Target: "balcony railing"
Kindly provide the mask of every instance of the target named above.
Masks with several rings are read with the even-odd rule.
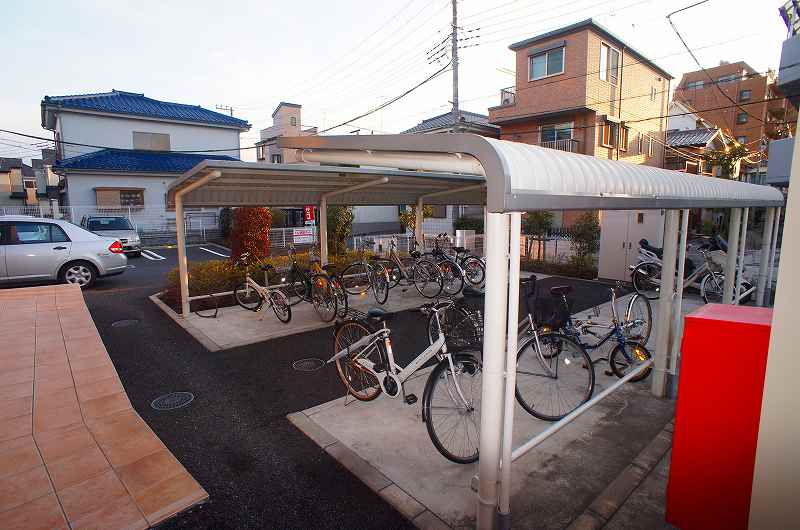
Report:
[[[500,106],[512,105],[516,104],[515,103],[515,87],[508,87],[501,90],[501,98]]]
[[[576,153],[578,152],[578,145],[579,141],[577,139],[573,139],[561,139],[550,141],[543,141],[539,143],[540,146],[558,150]]]

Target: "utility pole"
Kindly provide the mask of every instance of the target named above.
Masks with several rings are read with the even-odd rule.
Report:
[[[220,105],[216,105],[215,108],[218,110],[229,112],[230,116],[233,116],[234,111],[233,107],[229,106]]]
[[[453,116],[453,132],[458,132],[459,118],[458,83],[458,31],[457,8],[457,0],[451,0],[452,6],[452,31],[451,35],[453,86],[453,93],[452,98],[453,108],[452,112]]]

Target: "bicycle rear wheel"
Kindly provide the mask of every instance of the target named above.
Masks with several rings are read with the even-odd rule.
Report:
[[[464,283],[464,277],[458,266],[453,262],[448,259],[446,259],[439,262],[439,267],[443,280],[443,291],[450,296],[455,296],[463,289]]]
[[[462,266],[464,273],[464,278],[471,286],[476,287],[482,285],[485,279],[485,267],[482,261],[475,256],[468,256],[462,260]]]
[[[624,321],[631,325],[623,330],[626,338],[638,341],[643,344],[647,344],[652,330],[652,310],[650,302],[647,298],[636,293],[632,297],[627,306]]]
[[[337,374],[350,394],[360,401],[371,401],[378,397],[382,390],[376,377],[357,362],[356,357],[359,352],[352,352],[350,355],[336,359]],[[343,323],[335,332],[335,352],[339,352],[372,333],[367,327],[359,322],[351,320]],[[375,358],[370,361],[377,362]]]
[[[329,278],[325,275],[321,274],[314,274],[311,279],[312,288],[311,299],[316,312],[323,322],[330,322],[334,320],[337,314],[337,300]]]
[[[387,259],[378,259],[375,263],[384,267],[388,273],[389,285],[389,289],[396,287],[399,283],[402,277],[401,271],[398,265],[394,261]]]
[[[631,274],[631,280],[635,291],[650,300],[654,300],[658,298],[660,289],[662,268],[660,264],[649,262],[644,262],[636,266]]]
[[[353,262],[344,269],[341,274],[343,286],[347,293],[353,295],[359,295],[365,293],[370,287],[369,272],[364,263],[360,262]]]
[[[537,351],[536,335],[530,337],[518,348],[515,396],[518,402],[529,414],[546,421],[558,421],[590,399],[594,391],[595,377],[593,364],[585,349],[572,339],[557,333],[545,333],[538,336],[541,351]]]
[[[422,296],[428,298],[435,298],[442,292],[443,286],[443,280],[441,272],[438,266],[432,261],[425,259],[421,259],[411,265],[411,269],[412,281],[415,287]]]
[[[254,289],[250,284],[245,282],[238,285],[234,290],[234,297],[238,305],[245,309],[252,311],[258,311],[263,305],[264,301],[259,292]]]
[[[286,323],[290,322],[292,317],[291,307],[286,297],[282,292],[275,290],[271,290],[269,294],[271,302],[272,308],[276,316],[281,322]]]
[[[290,270],[281,281],[285,285],[279,290],[284,294],[290,305],[295,305],[301,301],[310,299],[309,287],[305,277],[296,270]]]
[[[440,361],[431,373],[427,381],[423,397],[423,417],[431,440],[436,448],[445,458],[456,463],[465,464],[475,462],[478,458],[480,434],[480,409],[482,374],[481,362],[474,357],[466,354],[454,354],[452,358],[453,368],[447,358]]]
[[[376,302],[379,304],[383,305],[387,300],[390,287],[389,286],[388,274],[382,265],[377,263],[373,265],[373,269],[371,273],[371,283]]]
[[[701,283],[701,295],[705,302],[706,303],[722,303],[724,286],[724,275],[714,273],[710,273],[705,275]]]
[[[637,367],[642,363],[651,358],[651,354],[646,347],[635,341],[627,341],[623,344],[618,344],[614,349],[609,356],[609,363],[612,371],[617,377],[621,378],[625,376],[628,372]],[[652,365],[630,380],[632,382],[637,382],[647,378],[652,370]]]
[[[331,278],[332,286],[337,302],[337,316],[341,318],[345,318],[347,314],[349,305],[347,293],[344,288],[340,277],[336,276]]]

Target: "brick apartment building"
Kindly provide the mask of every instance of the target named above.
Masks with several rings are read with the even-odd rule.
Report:
[[[489,122],[501,127],[501,139],[521,142],[603,158],[661,167],[663,163],[670,81],[672,76],[591,18],[559,29],[512,44],[509,48],[516,53],[516,85],[501,91],[501,105],[489,108]],[[568,227],[582,212],[565,212],[561,223]]]
[[[682,77],[674,95],[674,100],[689,104],[701,118],[719,128],[738,142],[746,145],[753,151],[766,150],[769,139],[779,137],[787,130],[786,122],[791,123],[792,133],[797,113],[787,100],[767,101],[781,95],[775,84],[774,72],[760,73],[742,61],[732,63],[723,62],[717,67],[686,73]],[[766,172],[766,161],[755,165],[745,165],[742,169],[745,180],[761,183]],[[740,104],[740,108],[734,105],[731,100]]]

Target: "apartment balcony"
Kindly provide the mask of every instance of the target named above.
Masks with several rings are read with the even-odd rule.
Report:
[[[578,143],[579,145],[579,140],[570,138],[571,139],[561,139],[550,141],[543,141],[538,144],[539,146],[563,151],[575,153],[580,153]]]
[[[516,101],[515,87],[508,87],[501,90],[501,98],[500,106],[507,106],[514,105]]]

